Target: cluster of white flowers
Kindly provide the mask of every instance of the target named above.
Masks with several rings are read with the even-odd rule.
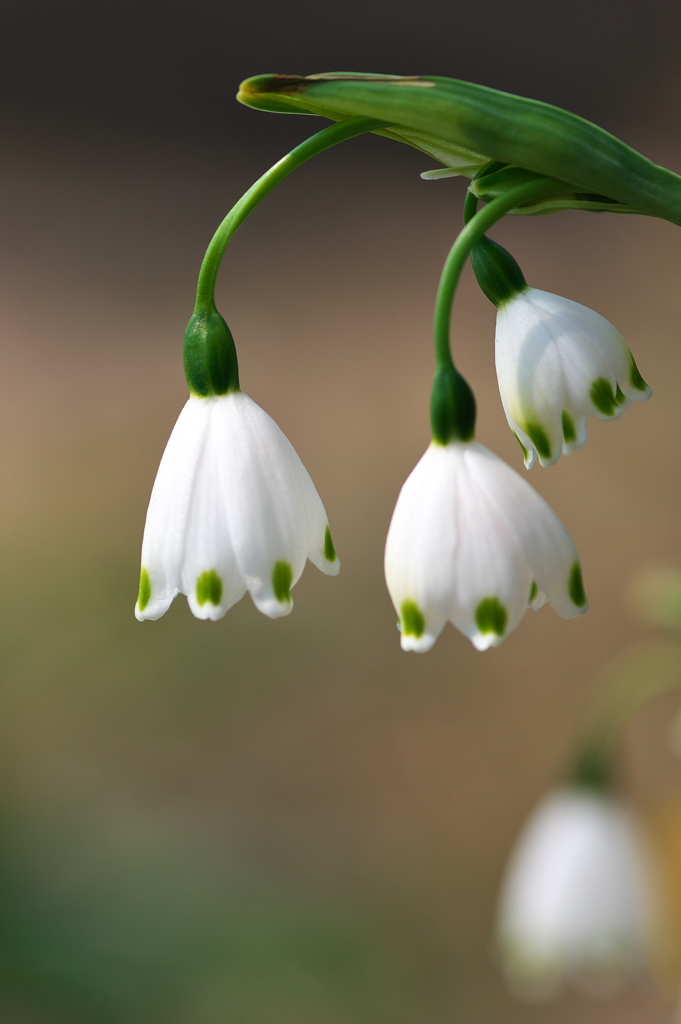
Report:
[[[274,618],[292,610],[291,587],[299,580],[307,557],[325,573],[335,574],[340,570],[324,508],[310,477],[287,439],[269,416],[241,391],[215,396],[192,395],[180,415],[161,462],[149,505],[143,545],[141,581],[135,615],[140,619],[160,618],[178,593],[185,593],[197,618],[218,619],[248,591],[259,609]],[[388,533],[384,564],[388,588],[398,614],[402,648],[414,651],[428,651],[449,619],[481,650],[496,645],[514,629],[528,607],[537,609],[548,599],[561,616],[579,615],[588,609],[577,552],[565,528],[540,496],[500,459],[474,441],[433,442],[402,488]],[[499,386],[508,421],[523,447],[528,468],[537,456],[544,466],[584,443],[586,415],[618,416],[631,399],[643,399],[650,394],[622,337],[604,318],[580,305],[527,287],[499,308],[496,343]]]

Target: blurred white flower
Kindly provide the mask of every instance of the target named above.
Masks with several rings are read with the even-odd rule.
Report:
[[[537,807],[520,835],[503,883],[497,925],[497,940],[504,970],[511,985],[522,995],[538,998],[553,995],[567,977],[592,990],[608,991],[619,984],[624,974],[644,967],[649,960],[658,922],[657,881],[646,842],[634,817],[622,803],[599,791],[573,787],[550,794]]]
[[[554,464],[562,453],[572,452],[584,444],[587,437],[586,416],[610,419],[619,416],[632,400],[645,400],[653,393],[641,376],[631,353],[620,333],[604,318],[589,308],[563,297],[529,287],[517,293],[498,308],[496,335],[496,367],[502,401],[508,422],[523,448],[526,467],[531,468],[537,456],[544,467]]]
[[[308,473],[288,440],[270,417],[241,391],[215,397],[190,397],[180,415],[162,457],[150,500],[143,540],[140,590],[136,608],[137,619],[159,619],[178,593],[186,594],[193,614],[202,619],[220,619],[248,590],[258,609],[273,618],[287,614],[292,608],[290,589],[301,576],[307,557],[324,572],[333,575],[340,570],[323,505]]]
[[[528,606],[537,609],[548,599],[560,615],[568,617],[585,612],[588,607],[577,552],[565,528],[551,509],[531,486],[492,452],[476,442],[451,442],[444,446],[433,441],[401,489],[388,532],[385,554],[385,572],[388,589],[398,614],[402,649],[423,652],[431,648],[448,619],[470,639],[479,651],[499,644],[518,624]]]

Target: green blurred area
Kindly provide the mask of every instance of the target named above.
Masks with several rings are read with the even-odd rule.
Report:
[[[452,1020],[661,1022],[669,1019],[670,1001],[642,982],[609,1003],[572,995],[549,1007],[522,1006],[505,994],[490,947],[495,895],[505,858],[525,815],[569,760],[571,727],[600,662],[646,630],[628,614],[622,596],[630,573],[650,560],[679,564],[678,328],[681,234],[666,223],[582,214],[514,220],[495,233],[519,258],[529,282],[593,306],[621,329],[657,395],[615,424],[593,423],[586,449],[529,478],[562,517],[580,549],[592,610],[583,620],[560,621],[549,608],[528,617],[500,649],[480,655],[449,626],[428,656],[403,655],[382,576],[382,544],[398,490],[428,441],[427,401],[432,368],[430,322],[439,269],[460,220],[461,182],[420,182],[423,158],[376,138],[303,170],[268,199],[230,247],[220,282],[220,305],[239,346],[243,388],[277,420],[304,460],[325,502],[343,567],[337,581],[306,568],[290,618],[270,623],[245,599],[218,624],[196,622],[181,597],[160,622],[138,624],[133,615],[144,514],[158,460],[185,396],[180,347],[200,258],[216,222],[261,168],[254,155],[133,147],[126,151],[9,143],[3,173],[2,296],[4,372],[0,378],[0,465],[5,484],[0,501],[0,1018],[9,1024],[73,1022],[195,1024],[446,1024]],[[504,422],[493,372],[493,313],[468,274],[454,313],[458,362],[478,393],[480,437],[522,472],[520,453]],[[644,716],[628,737],[627,785],[643,803],[679,786],[679,768],[662,741],[658,713]],[[681,159],[633,123],[627,140],[679,168]]]

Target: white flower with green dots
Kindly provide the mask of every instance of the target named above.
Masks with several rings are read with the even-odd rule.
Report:
[[[610,322],[590,308],[566,298],[528,286],[511,254],[487,238],[473,248],[472,261],[480,286],[497,307],[495,358],[500,395],[508,423],[522,447],[526,466],[530,469],[537,457],[542,466],[552,466],[562,455],[578,450],[587,440],[586,418],[590,416],[606,420],[619,417],[632,402],[649,398],[653,393],[642,377],[632,354],[622,336]]]
[[[192,612],[199,618],[218,620],[248,591],[259,610],[273,619],[288,614],[292,608],[291,588],[298,581],[308,558],[326,574],[337,575],[340,564],[335,552],[324,506],[308,473],[288,439],[266,412],[239,389],[233,344],[225,324],[216,312],[212,317],[195,318],[188,329],[185,361],[188,379],[201,393],[193,393],[181,412],[162,458],[149,504],[143,542],[140,588],[136,609],[137,619],[159,619],[179,592],[187,596]],[[205,336],[210,334],[213,351],[206,356]],[[210,373],[201,372],[207,363]]]
[[[524,479],[480,443],[451,440],[447,445],[432,442],[400,491],[387,537],[385,556],[385,572],[388,589],[399,616],[402,649],[424,653],[431,648],[448,619],[481,651],[497,645],[516,628],[528,607],[538,610],[548,599],[558,613],[566,618],[588,611],[578,556],[572,540],[554,512]]]

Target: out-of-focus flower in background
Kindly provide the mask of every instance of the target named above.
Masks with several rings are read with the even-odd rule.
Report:
[[[560,615],[570,617],[588,610],[576,548],[559,519],[532,487],[492,452],[476,442],[453,441],[446,445],[432,443],[404,484],[397,501],[386,541],[385,570],[387,586],[398,614],[402,649],[423,652],[431,648],[448,619],[469,638],[479,651],[497,645],[518,625],[528,606],[537,609],[548,599]]]
[[[649,624],[681,632],[681,571],[669,565],[650,565],[640,569],[630,580],[627,590],[628,601],[631,608],[643,621]]]
[[[503,882],[495,934],[504,972],[512,987],[526,997],[539,998],[554,995],[567,979],[587,989],[607,992],[617,987],[628,974],[644,971],[653,965],[662,929],[659,881],[647,839],[639,822],[626,804],[603,792],[573,785],[549,794],[536,808],[519,837]]]
[[[143,541],[141,579],[136,611],[137,619],[159,619],[179,592],[186,594],[192,611],[197,618],[219,620],[248,590],[258,609],[274,619],[292,611],[291,587],[300,579],[307,557],[324,572],[334,576],[341,567],[334,548],[324,507],[311,479],[293,447],[271,417],[241,391],[213,397],[190,397],[177,420],[161,461],[150,500]]]
[[[610,419],[620,416],[631,400],[639,401],[650,397],[652,391],[643,379],[624,339],[612,324],[593,310],[572,300],[527,286],[498,308],[496,335],[496,369],[501,396],[508,423],[523,447],[526,467],[530,469],[537,457],[543,466],[552,466],[560,457],[581,447],[587,439],[586,416]]]

